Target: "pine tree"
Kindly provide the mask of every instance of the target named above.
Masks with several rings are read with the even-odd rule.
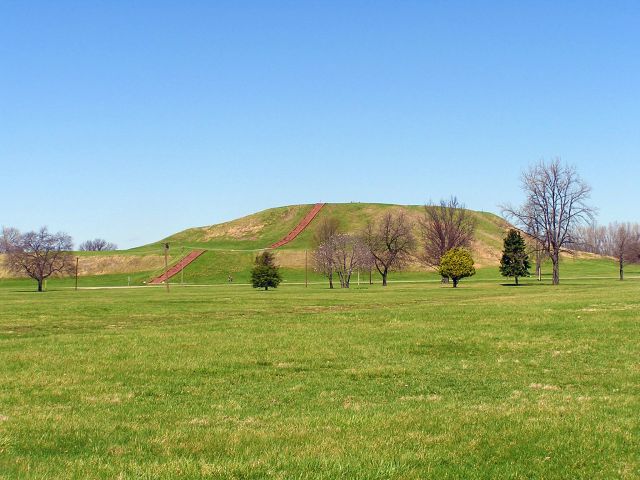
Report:
[[[500,272],[504,277],[515,277],[515,285],[519,284],[518,277],[530,276],[529,270],[530,264],[528,256],[526,252],[526,246],[525,241],[519,231],[511,228],[504,240],[504,246],[503,253],[500,264]]]
[[[276,288],[281,283],[282,279],[279,268],[275,263],[275,258],[274,254],[268,251],[265,251],[256,257],[255,264],[251,274],[252,286],[255,288],[263,288],[267,291],[269,287]]]

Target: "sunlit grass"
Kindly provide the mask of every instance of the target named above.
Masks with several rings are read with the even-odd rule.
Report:
[[[486,273],[454,290],[432,282],[328,291],[324,285],[286,286],[267,293],[236,285],[173,289],[88,290],[54,289],[38,295],[19,282],[0,288],[0,355],[3,387],[0,391],[0,477],[12,478],[528,478],[637,478],[640,474],[640,318],[640,280],[570,279],[557,288],[529,279],[524,287],[503,287]]]

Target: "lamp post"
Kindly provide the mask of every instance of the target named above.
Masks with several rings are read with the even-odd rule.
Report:
[[[168,242],[164,244],[164,248],[165,266],[165,280],[166,288],[167,292],[169,292],[169,288],[168,269],[168,258],[169,244]]]

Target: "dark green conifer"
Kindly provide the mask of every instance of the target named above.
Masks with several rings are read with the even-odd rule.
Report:
[[[281,283],[282,279],[279,268],[275,263],[275,258],[274,254],[268,251],[265,251],[256,257],[255,264],[251,274],[252,286],[255,288],[263,288],[267,291],[269,287],[276,288]]]
[[[519,231],[511,228],[504,240],[504,244],[503,253],[500,264],[500,271],[503,276],[508,277],[514,277],[517,286],[519,277],[530,276],[529,270],[530,264],[528,256],[526,252],[526,246],[525,241]]]

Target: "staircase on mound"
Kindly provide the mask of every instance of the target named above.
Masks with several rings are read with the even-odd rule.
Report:
[[[193,250],[165,272],[151,280],[148,284],[160,284],[164,282],[172,277],[178,273],[195,260],[201,255],[207,251],[205,250]]]
[[[316,203],[312,208],[302,220],[298,224],[298,225],[283,238],[277,242],[269,246],[268,248],[274,249],[284,245],[290,242],[298,236],[311,222],[316,216],[326,203]]]

